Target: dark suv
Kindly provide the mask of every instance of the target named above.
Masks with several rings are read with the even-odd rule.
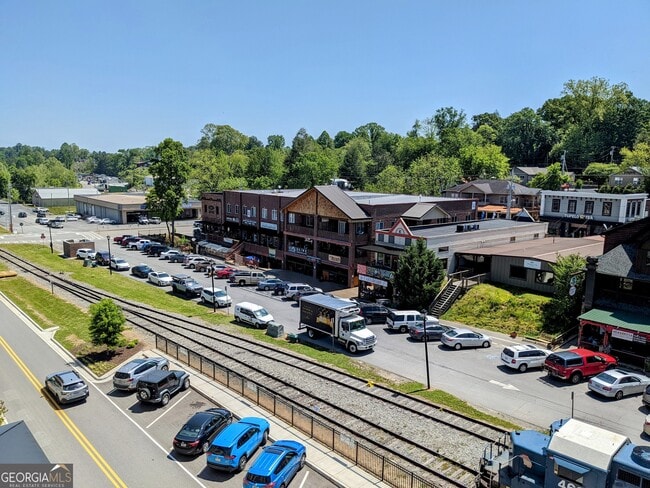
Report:
[[[169,250],[169,247],[163,244],[155,243],[153,244],[147,248],[147,254],[153,256],[160,257],[161,253]]]
[[[168,404],[171,396],[180,390],[185,390],[189,388],[190,384],[190,378],[188,373],[180,370],[171,370],[169,371],[157,370],[146,374],[140,378],[137,384],[137,397],[141,402],[156,403],[161,403],[163,406]]]
[[[385,324],[387,318],[390,313],[389,309],[382,305],[375,304],[361,303],[359,306],[360,310],[359,315],[365,318],[366,324],[379,323]]]
[[[552,376],[567,380],[574,384],[578,383],[588,377],[594,376],[606,370],[612,369],[617,366],[617,359],[607,354],[579,348],[569,350],[550,354],[546,359],[544,363],[544,368],[547,372],[549,376]]]

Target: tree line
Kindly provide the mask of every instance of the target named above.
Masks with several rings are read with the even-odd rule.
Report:
[[[477,114],[468,119],[464,111],[451,107],[438,108],[431,117],[415,121],[405,136],[390,132],[376,122],[370,122],[351,131],[339,131],[333,137],[325,130],[315,137],[303,129],[299,130],[289,146],[282,135],[271,135],[263,142],[228,125],[205,124],[196,145],[182,148],[181,159],[188,163],[184,195],[198,197],[204,192],[231,189],[304,188],[327,183],[333,178],[345,178],[356,190],[433,195],[460,182],[480,178],[507,178],[513,166],[551,166],[551,174],[534,182],[537,187],[556,190],[565,179],[560,168],[562,160],[567,170],[600,184],[613,172],[637,165],[650,175],[650,102],[636,97],[624,83],[612,84],[601,78],[566,82],[559,97],[547,100],[539,109],[524,108],[506,117],[497,112]],[[5,195],[10,175],[15,199],[29,200],[33,186],[76,186],[78,174],[103,174],[119,177],[134,187],[144,189],[144,178],[151,171],[137,162],[156,162],[157,147],[125,149],[112,153],[82,149],[75,144],[64,143],[57,151],[18,144],[10,148],[0,148],[0,192]]]

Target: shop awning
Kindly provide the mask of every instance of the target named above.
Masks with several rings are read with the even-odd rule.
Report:
[[[371,252],[376,252],[385,254],[398,256],[403,254],[404,250],[384,248],[380,246],[374,245],[366,245],[364,246],[360,246],[359,249]]]
[[[595,308],[577,317],[581,320],[608,325],[615,327],[638,332],[650,333],[650,316],[642,314],[622,311],[610,311]]]

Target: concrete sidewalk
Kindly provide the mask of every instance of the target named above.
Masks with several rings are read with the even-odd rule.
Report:
[[[165,355],[159,351],[144,351],[144,357],[164,356],[177,368],[188,372],[191,376],[191,387],[220,406],[229,410],[237,417],[253,416],[266,418],[271,424],[270,436],[271,440],[286,439],[298,441],[305,445],[307,449],[307,465],[337,486],[343,488],[388,487],[390,486],[376,479],[342,456],[312,439],[293,427],[274,417],[267,411],[253,404],[245,398],[239,396],[219,383],[209,379],[185,364]]]

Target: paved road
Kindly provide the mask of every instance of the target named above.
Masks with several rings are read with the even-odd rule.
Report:
[[[618,402],[597,397],[587,392],[586,383],[575,385],[548,379],[541,371],[531,370],[522,374],[501,366],[499,357],[502,347],[519,342],[505,335],[486,332],[494,338],[493,348],[487,349],[454,351],[441,348],[437,342],[429,344],[431,387],[442,389],[465,400],[478,408],[506,416],[522,424],[545,428],[554,420],[571,415],[629,436],[634,442],[647,443],[641,435],[646,413],[639,396],[628,397]],[[411,342],[405,335],[392,333],[379,324],[370,327],[378,335],[378,346],[374,352],[358,355],[360,359],[397,375],[427,384],[426,371],[424,363],[424,344]],[[264,305],[285,328],[285,333],[298,332],[298,307],[291,302],[285,302],[267,292],[259,292],[250,287],[227,286],[234,303],[246,300]],[[144,261],[155,269],[175,273],[182,272],[193,273],[181,266],[145,256],[136,251],[128,251],[112,245],[113,254],[126,259],[133,265]],[[101,236],[96,242],[96,249],[105,249],[105,234],[115,235],[131,232],[129,227],[122,231],[121,226],[108,226],[108,229],[92,229]],[[82,222],[75,222],[58,231],[83,232],[88,227],[102,227]],[[310,282],[309,277],[276,270],[278,277]],[[32,242],[38,242],[39,225],[30,223]],[[199,273],[193,274],[205,286],[211,286],[210,279]],[[215,286],[225,286],[225,280],[215,280]],[[341,347],[336,348],[343,354],[347,354]],[[330,346],[324,338],[320,343]]]

